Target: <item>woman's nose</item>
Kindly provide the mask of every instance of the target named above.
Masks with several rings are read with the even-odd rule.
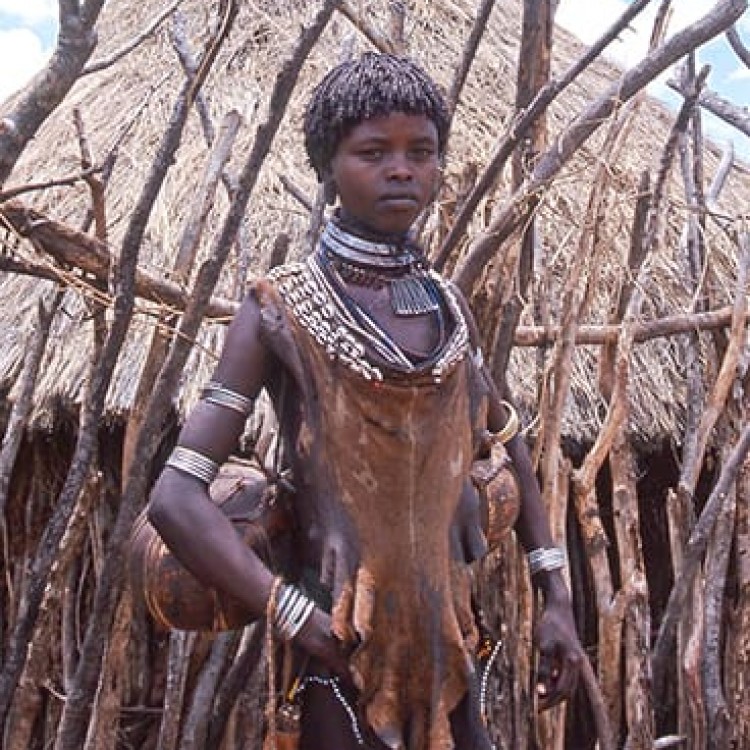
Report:
[[[387,175],[389,179],[402,181],[412,179],[413,175],[413,171],[406,154],[393,153],[388,162],[388,168]]]

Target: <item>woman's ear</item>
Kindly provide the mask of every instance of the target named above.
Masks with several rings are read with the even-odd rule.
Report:
[[[326,205],[332,206],[335,205],[337,197],[337,188],[332,174],[328,171],[323,177],[324,198]]]
[[[435,177],[431,198],[432,201],[436,200],[444,183],[444,161],[441,157]]]

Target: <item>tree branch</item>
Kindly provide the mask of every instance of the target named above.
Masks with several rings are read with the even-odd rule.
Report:
[[[664,682],[666,663],[676,627],[681,616],[683,604],[691,587],[701,559],[706,549],[713,528],[732,485],[750,449],[750,424],[745,426],[730,455],[723,465],[719,479],[710,495],[692,532],[685,551],[682,568],[670,594],[653,651],[652,659],[654,694],[657,701],[662,694],[660,687]]]
[[[731,47],[736,54],[745,65],[750,69],[750,49],[747,48],[743,42],[737,30],[736,26],[732,26],[727,30],[726,35]]]
[[[113,259],[108,246],[86,233],[74,230],[62,223],[49,219],[43,214],[17,201],[11,201],[0,206],[0,221],[6,221],[18,235],[29,240],[37,250],[48,255],[64,268],[59,269],[29,260],[2,258],[0,264],[8,270],[45,278],[52,278],[65,282],[61,277],[65,267],[73,267],[92,276],[106,288]],[[183,285],[158,277],[138,267],[135,273],[135,295],[174,310],[183,310],[187,303],[187,290]],[[212,298],[207,307],[206,316],[212,318],[230,318],[237,309],[237,302],[220,298]]]
[[[109,56],[93,62],[85,66],[81,72],[81,76],[88,75],[105,69],[113,65],[135,49],[153,34],[156,29],[178,8],[183,0],[176,0],[162,12],[139,34],[129,42],[124,45]]]
[[[526,220],[528,203],[537,192],[548,187],[571,157],[582,145],[612,114],[623,102],[628,100],[691,50],[716,36],[737,20],[747,8],[747,0],[723,0],[699,21],[677,33],[656,50],[649,54],[637,65],[629,70],[602,96],[592,102],[542,156],[528,180],[509,200],[494,211],[489,226],[472,243],[453,275],[453,279],[465,294],[470,294],[483,269],[506,239]]]
[[[708,330],[724,328],[731,323],[732,307],[728,306],[717,310],[705,312],[664,317],[653,321],[636,323],[631,324],[633,331],[633,339],[637,344],[653,339],[689,333],[699,330]],[[560,325],[546,327],[538,326],[518,326],[514,340],[514,346],[548,346],[555,343],[560,334]],[[602,345],[616,342],[620,329],[620,325],[582,325],[578,327],[575,339],[576,345]]]
[[[467,39],[448,94],[446,100],[451,119],[453,118],[459,99],[469,71],[474,60],[480,43],[488,24],[489,17],[495,5],[495,0],[481,0],[480,6],[470,34]]]
[[[745,107],[740,107],[725,99],[715,92],[709,89],[704,89],[699,96],[698,104],[750,138],[750,111]],[[689,93],[683,85],[678,81],[671,79],[666,83],[670,88],[684,96]]]
[[[368,21],[351,2],[344,0],[338,9],[340,13],[346,17],[379,51],[394,54],[396,50],[391,40],[383,34]]]

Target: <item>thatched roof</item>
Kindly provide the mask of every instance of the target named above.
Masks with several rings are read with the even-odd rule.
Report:
[[[101,158],[117,144],[119,156],[107,190],[109,241],[115,253],[184,74],[170,42],[167,25],[116,65],[81,79],[24,154],[10,182],[39,181],[73,173],[81,166],[71,111],[79,107],[94,156]],[[309,212],[284,186],[290,182],[312,199],[316,186],[301,149],[300,112],[311,86],[350,45],[363,48],[369,44],[346,17],[337,14],[304,67],[282,127],[250,202],[244,227],[250,244],[249,274],[264,272],[271,247],[281,232],[291,237],[292,257],[305,254]],[[216,124],[233,107],[242,113],[244,120],[230,168],[238,170],[263,116],[278,65],[291,51],[302,21],[310,20],[318,4],[289,1],[241,3],[239,18],[202,92]],[[447,170],[448,199],[467,163],[484,164],[493,144],[507,124],[512,111],[520,26],[519,1],[497,3],[457,111]],[[605,322],[627,246],[639,175],[644,168],[654,172],[673,117],[657,102],[645,100],[617,164],[612,164],[617,200],[611,201],[598,280],[588,308],[587,322]],[[544,199],[539,224],[546,252],[551,293],[546,301],[554,318],[562,296],[561,287],[582,228],[588,186],[598,159],[601,137],[598,133],[579,153]],[[86,297],[72,289],[57,320],[36,395],[36,423],[50,425],[56,408],[74,408],[81,397],[93,337]],[[656,439],[681,433],[685,386],[683,358],[679,339],[659,339],[638,347],[633,387],[634,424],[643,439]],[[182,227],[209,151],[194,113],[149,225],[140,256],[141,266],[157,274],[168,274]],[[406,33],[410,52],[448,88],[475,14],[475,0],[408,2]],[[34,326],[37,298],[49,292],[50,284],[14,275],[0,275],[0,382],[9,388],[21,366],[25,345]],[[686,209],[677,181],[670,195],[669,226],[646,291],[644,315],[658,317],[690,310],[691,296],[676,248]],[[564,432],[573,440],[589,440],[595,434],[602,411],[595,375],[598,347],[580,347],[576,356],[573,387]],[[146,337],[163,309],[143,302],[108,396],[108,414],[113,417],[130,409],[146,349]],[[119,48],[162,9],[162,3],[149,0],[142,3],[109,3],[101,20],[99,58]],[[549,114],[550,133],[559,133],[585,103],[603,91],[620,73],[614,66],[602,60],[594,65],[554,103]],[[727,305],[733,296],[734,250],[713,224],[707,237],[712,305]],[[185,374],[177,408],[184,409],[208,376],[221,339],[222,326],[206,325]],[[80,185],[47,190],[35,197],[36,205],[54,218],[79,226],[90,204],[86,187]],[[541,371],[534,349],[515,351],[510,379],[529,417],[534,412]],[[748,202],[750,175],[744,167],[734,168],[719,209],[732,217]],[[187,0],[182,5],[190,40],[197,50],[212,16],[206,4]],[[557,29],[554,43],[553,76],[567,68],[585,49],[565,31]],[[233,253],[218,291],[226,297],[234,293],[244,260]],[[227,203],[222,193],[211,214],[202,246],[207,251]],[[367,18],[376,28],[387,29],[387,2],[367,3]],[[717,167],[719,154],[714,148],[705,159],[709,176]],[[469,233],[480,230],[488,211],[479,211]],[[490,202],[502,200],[507,192],[507,175]],[[531,304],[521,323],[532,322]],[[33,253],[22,243],[17,252]]]

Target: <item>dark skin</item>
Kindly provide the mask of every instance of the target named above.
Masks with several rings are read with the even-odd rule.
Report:
[[[405,233],[434,195],[440,171],[437,131],[431,119],[396,112],[359,123],[340,143],[331,164],[330,177],[339,197],[341,211],[376,233]],[[150,519],[177,557],[201,580],[238,598],[251,613],[263,617],[275,577],[234,532],[230,522],[209,499],[205,484],[167,466],[155,485],[149,508]],[[534,632],[540,656],[540,706],[547,708],[570,696],[575,689],[582,653],[576,632],[567,588],[559,571],[536,574],[534,584],[543,594],[545,605]],[[228,388],[252,397],[279,376],[279,364],[260,338],[260,312],[254,298],[248,297],[232,322],[214,377]],[[438,329],[433,314],[397,317],[389,305],[388,290],[348,284],[347,291],[399,344],[413,352],[428,354],[438,344]],[[245,423],[240,414],[199,401],[180,434],[179,443],[223,463],[235,449]],[[518,435],[507,444],[522,486],[522,503],[515,530],[525,550],[554,545],[528,451]],[[330,615],[317,608],[295,639],[295,644],[329,672],[348,681],[347,657],[331,632]],[[336,718],[344,712],[325,710],[322,715],[330,717],[330,737],[324,737],[326,722],[318,720],[314,734],[318,746],[346,747],[340,736],[346,735],[346,717]],[[487,424],[492,431],[502,429],[507,417],[496,393],[492,395]],[[327,702],[326,689],[308,691],[308,709]],[[301,549],[304,559],[321,559],[321,549]]]

